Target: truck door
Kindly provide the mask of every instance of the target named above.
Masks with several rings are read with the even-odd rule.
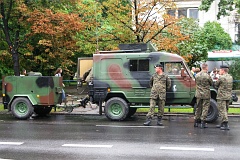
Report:
[[[183,66],[182,62],[166,62],[165,65],[164,70],[167,75],[168,73],[168,75],[171,80],[171,90],[170,88],[167,92],[167,103],[176,103],[180,104],[187,103],[187,99],[191,100],[190,99],[191,95],[191,84],[192,78],[189,74],[187,69],[186,71],[184,64]],[[181,69],[184,68],[185,76],[181,76]]]

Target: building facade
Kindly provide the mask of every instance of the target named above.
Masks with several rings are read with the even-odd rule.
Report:
[[[216,0],[212,3],[210,8],[208,12],[204,11],[201,11],[198,9],[201,4],[201,0],[175,0],[176,8],[177,9],[172,9],[168,10],[168,14],[177,16],[178,17],[184,16],[190,18],[198,19],[199,24],[201,27],[208,21],[215,21],[219,22],[226,32],[230,35],[233,42],[233,43],[237,41],[240,33],[240,25],[239,16],[236,11],[231,11],[230,16],[222,17],[219,19],[217,19],[218,8],[218,4],[220,0]]]

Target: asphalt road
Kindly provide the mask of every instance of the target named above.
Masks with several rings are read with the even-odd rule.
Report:
[[[240,160],[240,132],[239,117],[230,117],[230,131],[222,131],[214,127],[217,124],[208,124],[209,128],[203,129],[193,127],[193,116],[164,116],[164,126],[156,126],[156,120],[153,121],[152,126],[147,127],[142,125],[145,120],[144,116],[136,116],[123,122],[108,121],[105,116],[81,115],[53,115],[46,117],[39,117],[33,120],[20,121],[15,119],[9,114],[0,114],[0,159],[27,160],[43,160],[48,159],[55,160],[83,160],[87,159],[108,160],[123,160],[127,159],[138,160],[158,159],[165,160],[180,160],[178,159],[188,160],[192,159],[197,160],[227,159]]]

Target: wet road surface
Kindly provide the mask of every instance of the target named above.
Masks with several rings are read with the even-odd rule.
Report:
[[[198,160],[207,159],[205,160],[214,159],[220,160],[223,159],[240,160],[240,120],[238,116],[229,118],[230,131],[222,131],[214,127],[217,124],[208,124],[209,128],[203,129],[193,127],[193,118],[191,115],[187,116],[165,116],[163,122],[164,126],[156,126],[156,120],[153,119],[152,126],[147,127],[142,125],[145,120],[145,116],[137,116],[122,122],[109,121],[105,116],[71,115],[53,115],[46,117],[39,117],[33,120],[20,121],[10,115],[0,114],[0,159],[27,160],[37,160],[54,159],[63,160],[68,159],[75,160],[96,159],[117,160],[130,159],[135,160],[159,159],[163,160],[176,159],[188,160],[193,159]]]

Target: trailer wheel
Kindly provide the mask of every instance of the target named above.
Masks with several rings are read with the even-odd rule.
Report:
[[[33,107],[29,100],[26,98],[19,97],[15,99],[11,105],[12,114],[17,118],[20,119],[26,119],[30,117],[32,115],[33,111]]]
[[[214,99],[210,99],[210,106],[208,112],[208,114],[206,120],[208,122],[215,122],[218,118],[218,112],[217,103]],[[194,109],[194,113],[195,115],[196,107],[197,106],[195,102]]]
[[[104,109],[106,117],[111,120],[117,120],[121,121],[125,119],[127,116],[129,111],[129,107],[125,100],[121,99],[123,98],[116,97],[114,97],[110,99],[106,102],[105,109]]]

